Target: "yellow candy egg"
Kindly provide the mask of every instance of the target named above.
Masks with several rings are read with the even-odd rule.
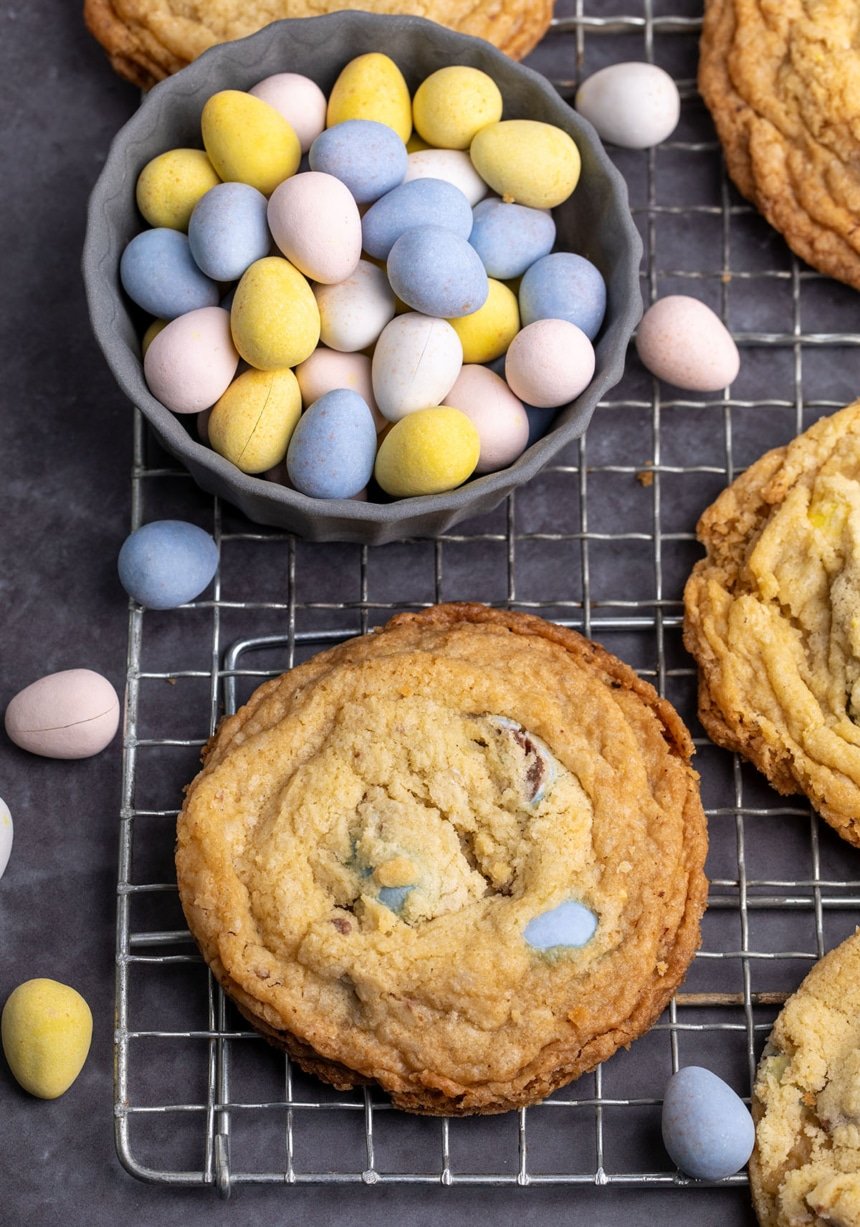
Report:
[[[480,443],[478,431],[466,415],[457,409],[442,405],[413,411],[395,423],[382,440],[376,459],[374,475],[379,485],[390,495],[400,497],[439,493],[456,488],[472,474],[479,459]]]
[[[167,325],[168,321],[161,319],[153,319],[146,329],[141,340],[141,354],[144,358],[152,342]]]
[[[409,139],[412,129],[412,109],[409,91],[400,69],[390,57],[381,53],[368,53],[350,61],[339,74],[329,97],[326,122],[328,127],[353,119],[373,120],[391,127],[405,143]]]
[[[424,151],[431,147],[422,139],[414,130],[406,143],[407,152],[411,153]]]
[[[239,90],[223,90],[211,96],[204,106],[201,117],[202,138],[207,154],[222,180],[249,183],[268,197],[278,184],[296,172],[301,158],[300,142],[294,130],[278,111],[263,100]]]
[[[503,282],[489,278],[489,292],[486,300],[480,308],[469,315],[448,320],[460,339],[463,349],[463,362],[469,364],[490,362],[504,354],[521,326],[517,296]]]
[[[26,1091],[41,1099],[54,1099],[65,1093],[78,1077],[88,1055],[92,1036],[92,1016],[88,1004],[76,990],[55,980],[42,978],[30,980],[18,986],[10,995],[3,1009],[1,1026],[3,1051],[14,1077]]]
[[[220,181],[206,153],[198,149],[179,148],[167,151],[148,162],[139,175],[136,188],[136,197],[138,208],[148,223],[155,227],[166,227],[186,232],[192,211],[202,196]]]
[[[449,66],[432,73],[417,89],[413,102],[413,121],[418,132],[431,146],[463,150],[468,149],[475,135],[489,124],[498,122],[502,117],[503,101],[497,85],[489,75],[475,68],[463,66]]]
[[[536,208],[554,208],[568,198],[578,183],[581,165],[579,152],[571,137],[555,125],[529,120],[508,120],[486,126],[476,135],[470,147],[470,154],[474,167],[484,180],[505,200]]]
[[[236,379],[213,407],[207,425],[210,447],[246,473],[260,473],[277,465],[285,456],[288,444],[301,412],[301,394],[296,376],[290,368],[270,371],[248,370]]]
[[[312,353],[320,339],[320,316],[316,300],[309,284],[302,274],[286,260],[279,257],[266,257],[250,265],[236,288],[231,311],[231,327],[234,343],[240,355],[252,366],[260,370],[273,370],[294,366],[303,361]]]

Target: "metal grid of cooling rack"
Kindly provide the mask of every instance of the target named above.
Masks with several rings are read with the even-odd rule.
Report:
[[[749,766],[708,744],[695,721],[695,674],[680,645],[681,588],[696,551],[692,529],[699,512],[751,459],[846,402],[860,383],[860,334],[842,331],[855,300],[790,259],[781,243],[727,185],[710,125],[694,90],[695,46],[702,6],[682,0],[559,0],[553,29],[533,59],[568,97],[578,79],[608,62],[642,58],[663,64],[677,78],[685,105],[678,133],[657,151],[616,153],[645,242],[644,289],[648,301],[666,292],[692,292],[718,309],[741,345],[744,361],[739,382],[720,397],[670,399],[632,362],[617,392],[599,408],[587,437],[493,514],[435,540],[380,548],[315,546],[253,526],[193,489],[189,477],[157,456],[140,417],[136,417],[131,524],[176,513],[208,522],[222,553],[211,595],[166,615],[130,609],[127,704],[118,882],[115,1117],[118,1154],[130,1172],[152,1182],[215,1188],[223,1196],[244,1184],[584,1184],[691,1188],[673,1169],[659,1143],[659,1108],[666,1077],[681,1064],[705,1063],[747,1096],[758,1053],[778,1008],[815,960],[860,922],[860,884],[853,854],[799,802],[779,800]],[[601,639],[671,698],[695,732],[711,836],[711,891],[702,947],[682,991],[647,1037],[542,1104],[507,1116],[451,1121],[406,1116],[373,1091],[339,1094],[304,1076],[244,1027],[193,950],[178,907],[172,860],[176,800],[209,733],[259,682],[330,644],[385,620],[396,610],[465,597],[535,611]]]

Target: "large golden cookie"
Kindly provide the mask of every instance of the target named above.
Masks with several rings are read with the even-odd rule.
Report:
[[[180,69],[214,44],[246,36],[277,19],[315,16],[346,9],[358,9],[379,14],[405,14],[427,18],[462,33],[486,39],[517,60],[530,52],[548,28],[552,15],[553,0],[475,0],[467,4],[455,0],[249,0],[84,0],[84,17],[89,30],[105,48],[116,71],[144,89]]]
[[[818,270],[860,289],[860,4],[855,0],[706,0],[700,53],[699,88],[713,116],[724,150],[728,171],[740,191],[785,238],[792,250]]]
[[[860,845],[860,405],[859,401],[820,421],[786,446],[767,453],[729,486],[703,514],[696,530],[708,556],[697,563],[685,587],[684,642],[699,664],[699,715],[711,739],[750,758],[780,793],[802,792],[845,840]]]
[[[757,1143],[750,1163],[750,1178],[756,1211],[763,1227],[860,1227],[860,930],[827,955],[810,972],[779,1015],[759,1065],[752,1101]]]
[[[178,823],[177,875],[187,922],[216,978],[250,1021],[309,1070],[341,1088],[375,1079],[400,1107],[430,1114],[496,1112],[535,1102],[630,1043],[659,1017],[694,955],[706,896],[706,829],[689,735],[672,707],[625,665],[594,643],[537,618],[470,605],[448,605],[394,618],[384,629],[323,653],[259,689],[240,713],[224,721],[209,746],[203,770],[191,784]]]

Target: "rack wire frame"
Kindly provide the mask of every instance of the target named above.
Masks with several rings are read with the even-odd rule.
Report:
[[[675,1171],[660,1147],[651,1143],[666,1078],[699,1049],[748,1095],[761,1045],[785,996],[830,945],[824,922],[838,916],[841,928],[860,922],[860,884],[848,858],[828,847],[824,873],[821,840],[835,842],[805,804],[781,799],[756,782],[738,758],[717,750],[720,767],[701,763],[711,835],[720,872],[712,872],[708,917],[716,919],[694,964],[693,991],[681,991],[644,1042],[539,1105],[507,1116],[507,1148],[500,1158],[498,1124],[405,1117],[373,1090],[335,1094],[306,1078],[243,1025],[199,958],[185,929],[176,925],[176,881],[138,873],[138,854],[154,841],[171,851],[176,811],[139,799],[150,750],[194,752],[255,685],[315,651],[386,620],[392,612],[432,602],[379,600],[371,597],[372,550],[350,546],[358,565],[357,597],[350,600],[298,600],[302,545],[286,534],[227,523],[217,498],[211,504],[211,529],[221,550],[265,547],[283,578],[283,599],[231,599],[220,567],[210,595],[169,615],[182,620],[194,610],[211,618],[206,668],[146,668],[145,631],[150,616],[131,602],[117,896],[114,1113],[118,1157],[131,1174],[152,1183],[213,1188],[224,1198],[240,1185],[307,1184],[575,1185],[707,1188]],[[613,639],[645,649],[641,671],[662,693],[694,705],[695,670],[680,650],[681,605],[679,584],[665,574],[667,550],[695,542],[692,529],[675,530],[664,524],[668,482],[681,481],[693,491],[708,480],[726,484],[740,472],[735,436],[740,415],[752,410],[788,410],[796,434],[808,424],[803,411],[830,412],[845,402],[811,397],[804,385],[804,359],[817,349],[842,362],[860,349],[860,333],[803,328],[804,293],[817,276],[787,256],[780,267],[743,267],[731,250],[734,229],[755,217],[720,176],[716,197],[695,205],[663,204],[658,196],[656,150],[637,155],[644,166],[644,201],[632,205],[644,237],[643,296],[653,302],[667,281],[718,284],[721,315],[730,324],[730,287],[746,281],[790,287],[784,327],[733,332],[742,349],[790,352],[792,395],[666,399],[658,383],[606,400],[599,410],[610,434],[623,434],[631,413],[650,421],[650,457],[628,464],[591,457],[585,437],[535,482],[560,482],[578,508],[578,528],[527,530],[520,525],[516,493],[496,517],[438,537],[429,547],[432,601],[474,595],[448,589],[449,558],[457,546],[501,548],[506,577],[502,606],[540,612],[613,646]],[[566,97],[573,91],[593,39],[606,35],[642,37],[639,55],[605,53],[603,57],[657,60],[665,39],[699,32],[700,13],[664,12],[656,0],[608,16],[612,3],[571,0],[572,13],[556,17],[549,39],[565,41],[578,73],[553,81]],[[656,230],[664,219],[713,217],[720,227],[719,268],[660,268]],[[145,736],[149,683],[201,685],[198,737]],[[752,827],[786,821],[808,833],[807,874],[774,876],[749,871],[750,852],[762,842]],[[144,523],[165,487],[191,479],[170,464],[148,462],[149,442],[142,416],[135,413],[131,527]],[[707,410],[710,442],[721,436],[723,456],[682,464],[664,459],[665,416],[675,410]],[[607,597],[596,590],[595,551],[647,546],[650,556],[648,590]],[[589,527],[595,488],[618,481],[634,484],[650,498],[651,527]],[[548,577],[522,581],[517,563],[524,548],[550,545],[565,563],[578,559],[579,591],[553,597]],[[164,1005],[146,973],[170,969],[182,974],[170,992],[171,1010],[195,1014],[196,1025],[147,1026],[148,1007]],[[253,614],[271,617],[274,632],[225,641],[224,618]],[[663,146],[712,166],[720,160],[716,141],[677,137]],[[347,1118],[349,1145],[337,1134],[326,1153],[318,1130],[303,1150],[303,1135],[322,1118],[328,1126]],[[256,1094],[257,1075],[244,1084],[243,1060],[254,1049],[276,1093]],[[263,1159],[237,1159],[235,1141],[252,1119]],[[549,1127],[556,1134],[563,1119],[575,1144],[537,1161]],[[805,949],[793,949],[787,922],[794,915],[812,923]],[[144,1047],[152,1042],[173,1052],[160,1083]],[[692,73],[677,76],[685,107],[697,105]],[[404,1153],[378,1142],[381,1128],[387,1137],[411,1135]],[[134,909],[142,901],[155,921],[137,928]],[[618,1091],[617,1061],[636,1092]],[[618,1146],[617,1139],[633,1130],[645,1145]],[[192,1070],[197,1092],[181,1095],[186,1070]],[[773,922],[753,941],[759,916]],[[152,1126],[143,1144],[134,1134],[140,1124]],[[727,989],[724,972],[730,965],[738,976]],[[744,1185],[743,1172],[718,1184]],[[760,988],[759,969],[776,977]]]

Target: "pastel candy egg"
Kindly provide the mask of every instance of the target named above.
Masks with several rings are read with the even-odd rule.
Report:
[[[466,151],[443,149],[426,149],[409,153],[404,183],[424,178],[430,178],[449,182],[463,193],[469,203],[472,207],[487,194],[488,188],[472,165],[471,159]]]
[[[658,66],[642,62],[621,62],[603,68],[586,79],[578,89],[575,100],[576,110],[591,122],[603,140],[619,146],[635,149],[650,148],[664,140],[674,131],[680,116],[680,97],[678,89],[670,75]]]
[[[755,1140],[755,1129],[750,1113],[738,1095],[720,1078],[704,1067],[690,1066],[678,1070],[670,1079],[666,1088],[662,1113],[662,1134],[665,1147],[672,1159],[682,1171],[697,1179],[718,1180],[734,1174],[746,1164],[752,1152]]]
[[[194,524],[177,520],[159,520],[143,525],[129,535],[121,547],[118,558],[119,579],[127,593],[144,608],[160,610],[173,609],[194,599],[209,585],[216,571],[218,562],[218,548],[212,536]]]
[[[556,252],[539,259],[525,272],[519,287],[519,304],[523,324],[527,325],[539,319],[563,319],[578,326],[591,341],[596,336],[604,319],[606,307],[606,284],[600,272],[590,261],[575,253]]]
[[[218,185],[202,198],[192,214],[188,229],[190,251],[195,262],[204,273],[215,280],[225,282],[238,279],[253,262],[268,255],[271,241],[267,221],[267,200],[255,187],[242,183],[231,182]]]
[[[13,841],[13,820],[7,804],[0,797],[0,877],[1,879],[7,867],[10,858]]]
[[[296,377],[290,369],[271,371],[248,370],[234,380],[213,408],[208,423],[208,436],[211,447],[245,473],[261,473],[277,464],[285,455],[289,441],[301,413],[301,395]]]
[[[156,319],[151,322],[146,329],[141,340],[141,354],[144,358],[150,345],[155,338],[166,326],[169,321]]]
[[[350,276],[359,261],[362,243],[361,220],[356,203],[347,187],[333,176],[315,170],[297,175],[281,184],[272,195],[268,209],[268,223],[277,246],[300,271],[313,280],[327,284],[339,282]]]
[[[407,155],[404,143],[389,126],[371,120],[357,119],[346,121],[324,131],[314,142],[310,149],[309,160],[311,169],[333,175],[345,184],[357,203],[364,204],[374,201],[401,183],[406,173]]]
[[[415,411],[440,404],[458,376],[462,363],[462,346],[454,329],[445,320],[408,312],[393,319],[383,331],[375,347],[372,363],[372,376],[374,392],[380,411],[387,420],[394,422]]]
[[[144,358],[144,375],[150,391],[163,404],[176,413],[198,413],[214,404],[232,380],[240,359],[232,339],[229,313],[220,307],[207,307],[183,315],[172,321],[151,341]]]
[[[51,979],[30,979],[18,986],[6,1000],[0,1022],[3,1050],[12,1073],[24,1090],[41,1099],[56,1099],[68,1090],[80,1074],[89,1052],[92,1036],[92,1014],[84,998],[71,987]]]
[[[413,122],[418,132],[431,146],[462,150],[468,149],[475,135],[484,127],[501,119],[503,107],[503,99],[497,85],[488,74],[476,68],[455,65],[441,68],[426,78],[418,88],[413,99]]]
[[[594,934],[597,928],[597,918],[591,910],[583,904],[573,900],[568,900],[534,918],[525,926],[524,937],[527,943],[535,949],[543,951],[564,948],[577,948],[586,944]]]
[[[158,228],[144,231],[134,237],[124,249],[120,262],[120,279],[125,291],[134,302],[149,314],[170,320],[195,309],[216,305],[220,297],[219,287],[197,267],[192,256],[187,236],[174,229]]]
[[[491,361],[505,353],[520,327],[520,317],[516,295],[502,282],[490,278],[488,282],[488,295],[482,306],[472,313],[449,321],[460,339],[463,350],[463,361],[467,363],[483,363]]]
[[[711,309],[699,300],[683,295],[670,295],[655,302],[645,313],[637,329],[636,348],[641,360],[648,370],[658,378],[685,390],[705,392],[720,391],[733,381],[738,374],[740,359],[736,344],[723,323]]]
[[[324,93],[313,80],[300,74],[290,73],[279,73],[266,78],[250,89],[249,93],[265,101],[284,117],[298,137],[302,153],[307,153],[314,140],[325,127],[327,102]]]
[[[277,110],[259,98],[239,90],[223,90],[211,96],[204,105],[201,116],[202,141],[211,162],[222,180],[246,182],[268,196],[279,183],[297,171],[301,156],[299,140],[292,128]]]
[[[359,56],[348,63],[340,73],[330,93],[327,111],[327,126],[331,127],[350,119],[368,119],[385,124],[393,129],[404,143],[409,139],[412,129],[412,106],[407,84],[395,62],[385,54],[375,52]]]
[[[40,756],[61,759],[79,759],[97,754],[107,746],[116,734],[119,721],[119,703],[116,692],[108,680],[96,672],[86,669],[70,669],[50,674],[30,684],[13,698],[6,709],[5,726],[9,738],[19,747]]]
[[[298,491],[316,498],[344,499],[353,497],[366,486],[372,473],[376,449],[376,429],[369,407],[357,393],[343,388],[327,393],[307,409],[300,419],[291,439],[287,454],[287,470],[290,480]]]
[[[529,424],[524,407],[498,375],[481,365],[464,365],[455,383],[445,397],[446,403],[466,414],[477,430],[480,438],[480,452],[475,472],[479,474],[491,472],[508,466],[523,452],[528,442]]]
[[[465,238],[439,226],[424,226],[409,230],[402,234],[391,249],[387,264],[388,277],[395,294],[412,308],[428,315],[447,318],[463,316],[477,310],[487,300],[489,289],[487,276],[480,258]]]
[[[489,276],[504,280],[519,277],[536,261],[550,252],[556,237],[556,227],[551,215],[544,211],[502,201],[494,198],[482,201],[473,208],[473,226],[468,240],[478,253]]]
[[[496,193],[506,200],[539,209],[556,207],[569,197],[578,182],[581,166],[579,151],[571,137],[559,127],[538,121],[518,119],[502,121],[483,128],[475,137],[470,148],[470,156],[477,171]]]
[[[194,207],[206,192],[219,183],[219,179],[206,153],[199,149],[178,148],[162,153],[148,162],[138,177],[136,188],[137,207],[147,222],[154,227],[167,227],[185,232]]]
[[[371,409],[377,433],[389,424],[387,419],[379,412],[373,392],[370,357],[365,354],[340,352],[319,346],[312,355],[296,368],[295,372],[301,393],[303,403],[306,407],[328,392],[338,388],[355,391]]]
[[[525,404],[524,408],[528,419],[529,427],[527,446],[531,445],[547,434],[556,418],[556,413],[552,410],[540,408]]]
[[[320,314],[320,336],[323,343],[333,349],[347,352],[362,350],[374,344],[385,326],[395,315],[395,297],[384,271],[370,261],[360,260],[351,275],[336,284],[315,286],[314,291]]]
[[[564,320],[538,320],[524,327],[509,346],[505,364],[505,377],[512,391],[525,403],[544,408],[557,407],[574,399],[587,387],[594,373],[595,357],[591,343],[580,328]]]
[[[230,317],[233,337],[238,353],[253,367],[264,370],[295,366],[309,356],[319,342],[320,326],[319,311],[312,291],[307,281],[291,263],[278,257],[267,257],[251,265],[237,285]]]
[[[397,498],[439,493],[456,488],[473,473],[480,453],[480,437],[473,423],[460,410],[444,405],[417,410],[395,423],[380,445],[374,470],[376,481],[385,492]]]
[[[362,218],[362,245],[369,256],[386,260],[396,240],[409,229],[430,225],[444,228],[467,240],[472,227],[472,212],[468,201],[460,189],[445,181],[426,178],[402,184],[375,202]]]

